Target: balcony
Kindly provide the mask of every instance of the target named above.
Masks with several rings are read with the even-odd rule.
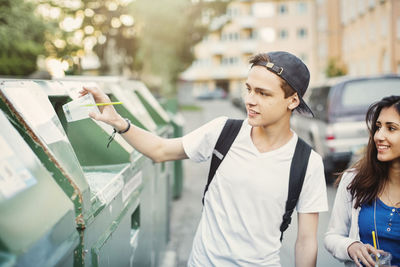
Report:
[[[250,16],[242,16],[237,18],[236,17],[235,21],[241,28],[248,29],[253,29],[255,27],[256,23],[256,19],[254,17]]]

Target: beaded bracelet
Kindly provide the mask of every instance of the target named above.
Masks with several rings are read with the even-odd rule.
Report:
[[[108,149],[110,144],[113,141],[116,133],[122,134],[127,132],[128,131],[129,131],[131,125],[131,121],[129,119],[125,118],[124,117],[125,121],[129,124],[128,125],[126,129],[122,131],[118,131],[114,128],[113,127],[113,132],[109,138],[108,140],[107,147]]]

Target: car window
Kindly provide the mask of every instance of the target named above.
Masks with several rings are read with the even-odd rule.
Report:
[[[340,120],[353,117],[363,118],[367,110],[370,105],[386,96],[395,95],[400,95],[400,78],[382,77],[384,78],[375,78],[349,81],[339,86],[333,93],[329,104],[330,108],[329,113],[330,120]]]
[[[368,106],[374,102],[377,101],[386,96],[395,95],[400,95],[400,79],[371,79],[365,80],[352,82],[348,83],[345,87],[342,96],[342,102],[343,108],[356,107],[364,107]]]
[[[314,114],[315,118],[321,119],[322,120],[326,120],[327,118],[327,100],[330,88],[331,87],[316,87],[311,89],[311,93],[308,98],[307,102],[309,105]]]

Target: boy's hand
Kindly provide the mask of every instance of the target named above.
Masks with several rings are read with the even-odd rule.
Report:
[[[98,106],[101,114],[92,112],[88,115],[94,119],[108,124],[115,128],[118,132],[119,131],[127,128],[127,123],[117,112],[113,106],[114,105],[108,105],[104,106]],[[92,94],[96,103],[106,103],[111,102],[109,97],[98,88],[94,87],[83,87],[83,90],[80,91],[81,96],[85,95],[88,93]]]

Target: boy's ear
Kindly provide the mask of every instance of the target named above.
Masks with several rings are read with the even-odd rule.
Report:
[[[288,110],[289,108],[292,112],[300,103],[300,102],[297,92],[295,93],[289,97],[288,98]]]

